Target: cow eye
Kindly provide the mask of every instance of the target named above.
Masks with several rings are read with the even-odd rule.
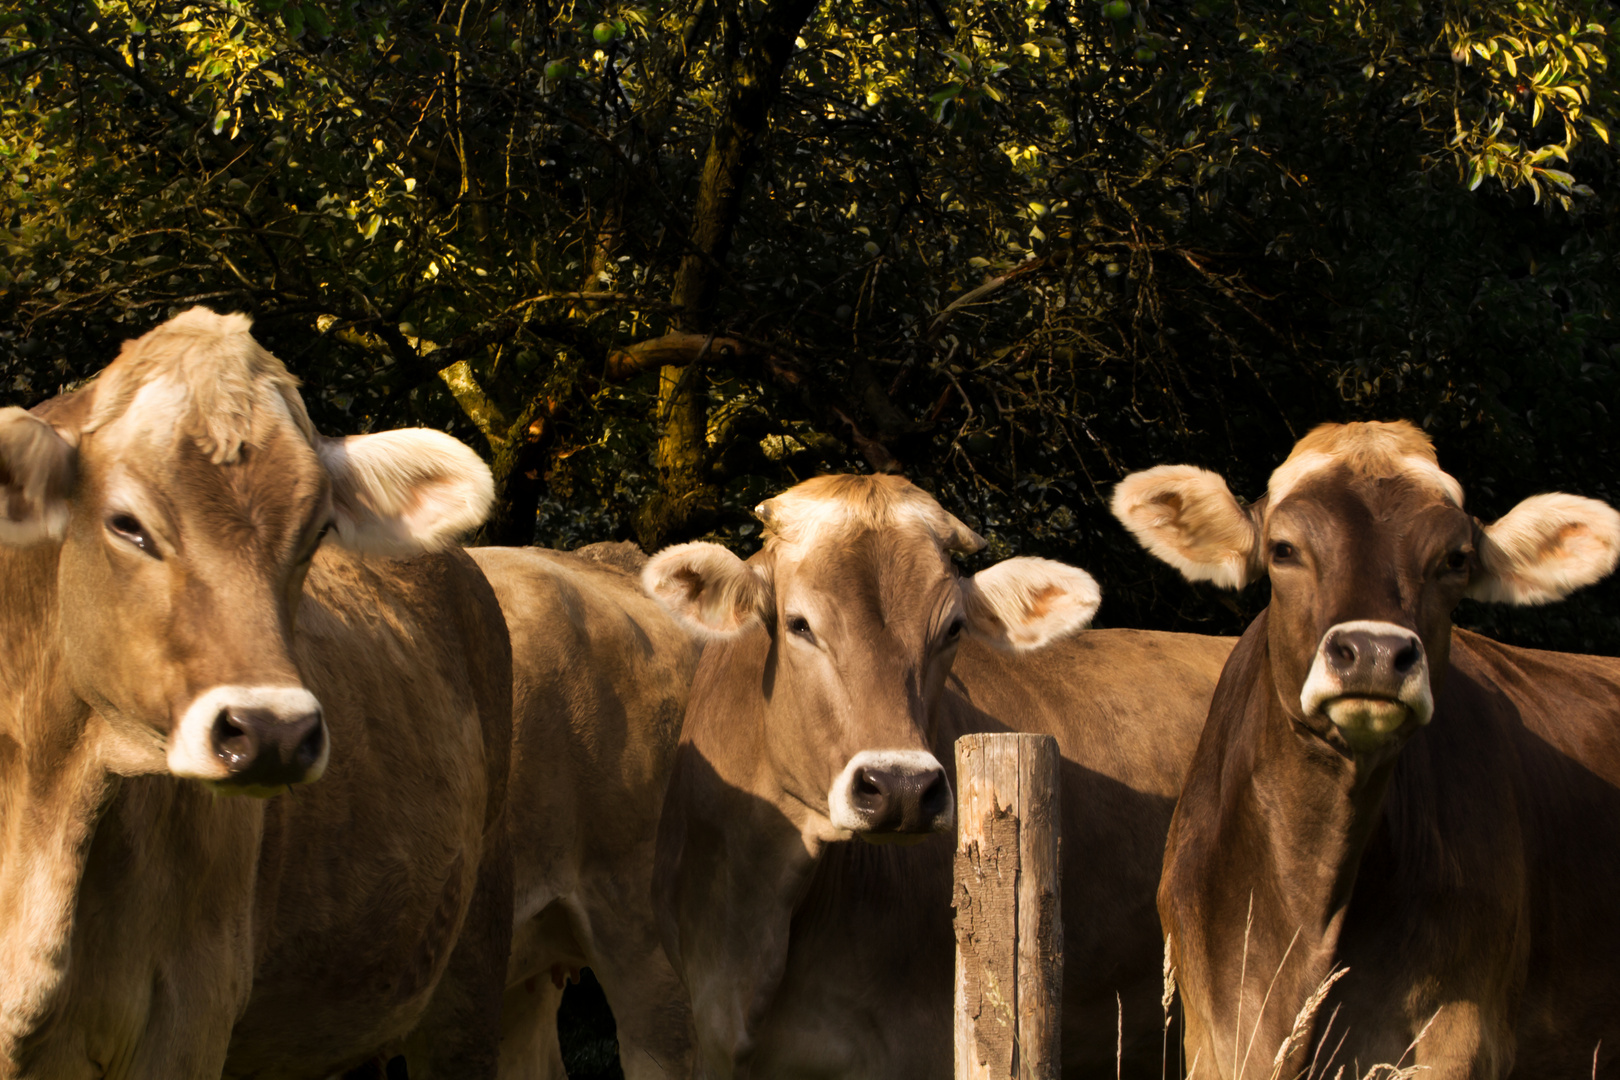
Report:
[[[1291,544],[1285,541],[1277,541],[1272,546],[1271,553],[1273,561],[1286,561],[1292,559],[1296,553],[1296,548]]]
[[[139,521],[129,514],[113,514],[106,522],[107,529],[124,541],[134,546],[143,552],[155,558],[160,557],[155,545]]]
[[[814,644],[815,638],[808,621],[804,617],[797,615],[791,615],[786,620],[789,631],[794,634],[801,637]]]
[[[949,625],[946,632],[947,639],[953,641],[959,638],[964,628],[965,620],[960,616],[956,616]]]
[[[1467,569],[1469,562],[1469,557],[1466,551],[1458,550],[1448,554],[1444,562],[1445,570],[1452,573],[1459,573]]]

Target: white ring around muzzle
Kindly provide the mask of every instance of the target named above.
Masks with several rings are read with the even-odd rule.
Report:
[[[226,686],[214,687],[198,696],[184,712],[171,738],[167,759],[169,770],[174,776],[214,781],[226,780],[231,775],[228,767],[214,752],[210,739],[215,719],[224,708],[261,709],[281,717],[294,717],[320,711],[319,702],[309,690],[298,686]],[[330,738],[323,738],[320,756],[305,775],[304,783],[314,781],[322,775],[330,757]]]
[[[1327,647],[1338,635],[1353,633],[1408,638],[1417,642],[1418,658],[1397,684],[1376,689],[1405,705],[1418,725],[1427,724],[1433,713],[1433,701],[1427,660],[1421,642],[1411,630],[1389,622],[1370,620],[1352,620],[1333,625],[1323,634],[1301,693],[1300,702],[1305,715],[1310,716],[1322,712],[1329,703],[1342,696],[1363,694],[1373,688],[1344,685],[1327,657]]]
[[[854,792],[857,774],[863,769],[873,769],[899,773],[923,774],[942,770],[941,762],[931,753],[918,750],[860,751],[852,757],[830,787],[828,800],[830,821],[835,828],[852,834],[867,829],[867,821],[854,806]],[[946,832],[954,828],[954,797],[951,797],[944,814],[935,820],[935,832]]]

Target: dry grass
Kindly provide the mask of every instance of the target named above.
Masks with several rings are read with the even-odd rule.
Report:
[[[1337,967],[1327,974],[1303,1003],[1286,1038],[1276,1049],[1267,1080],[1412,1080],[1429,1067],[1407,1062],[1439,1016],[1437,1009],[1395,1063],[1375,1064],[1359,1075],[1341,1063],[1329,1078],[1328,1073],[1342,1048],[1347,1032],[1342,1032],[1325,1062],[1320,1059],[1339,1014],[1336,1006],[1319,1033],[1315,1054],[1306,1069],[1285,1077],[1284,1072],[1289,1058],[1305,1044],[1334,985],[1350,972],[1348,967]],[[1161,1076],[1168,1074],[1169,1035],[1172,1019],[1171,1009],[1177,992],[1171,940],[1166,936],[1163,966],[1164,988],[1161,1001],[1164,1017],[1164,1048]],[[1242,996],[1233,1029],[1232,1076],[1244,1080],[1260,1025],[1256,1023],[1240,1060],[1238,1051],[1241,1044]],[[1271,979],[1259,1009],[1263,1015],[1277,981],[1300,935],[1297,930]],[[1252,926],[1252,896],[1245,932],[1240,985],[1246,985],[1249,939]],[[1199,1061],[1196,1055],[1185,1076],[1191,1080],[1197,1075]],[[1598,1053],[1594,1050],[1594,1078]]]

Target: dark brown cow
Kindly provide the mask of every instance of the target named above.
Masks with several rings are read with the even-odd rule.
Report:
[[[1511,648],[1451,627],[1451,611],[1463,596],[1528,605],[1556,599],[1611,572],[1620,549],[1620,515],[1601,502],[1559,494],[1531,497],[1489,527],[1464,512],[1459,484],[1440,470],[1428,438],[1408,423],[1329,425],[1311,432],[1272,476],[1265,500],[1240,507],[1219,477],[1191,467],[1162,467],[1127,477],[1116,492],[1114,510],[1148,548],[1189,575],[1234,588],[1269,575],[1272,600],[1231,654],[1174,816],[1159,899],[1186,1007],[1186,1057],[1204,1077],[1364,1074],[1375,1064],[1423,1066],[1432,1077],[1612,1077],[1620,1068],[1620,919],[1620,661]]]
[[[516,878],[515,927],[503,1022],[501,1080],[565,1080],[555,1019],[565,979],[588,965],[600,981],[615,1016],[622,1068],[628,1080],[681,1077],[690,1073],[690,1018],[681,984],[664,954],[650,901],[655,832],[700,644],[641,588],[636,573],[646,556],[627,545],[595,545],[585,554],[509,548],[474,549],[471,553],[489,578],[509,622],[514,658],[515,737],[509,818]]]
[[[1067,1068],[1081,1075],[1114,1076],[1116,1040],[1123,1012],[1124,1074],[1160,1076],[1162,944],[1152,902],[1172,802],[1230,640],[1126,631],[1093,631],[1075,637],[1098,605],[1098,589],[1084,572],[1040,559],[1010,559],[970,577],[959,577],[949,553],[976,550],[984,543],[923,492],[897,477],[819,477],[761,505],[767,544],[748,564],[713,544],[682,545],[655,556],[643,578],[651,591],[713,638],[699,664],[659,833],[655,883],[667,950],[692,995],[700,1076],[765,1078],[938,1078],[951,1072],[953,743],[962,732],[1014,729],[1055,734],[1064,756],[1063,885],[1066,925],[1063,1046]]]
[[[0,409],[0,842],[0,1077],[158,1079],[319,1077],[406,1048],[418,1076],[493,1076],[502,970],[510,935],[511,886],[502,819],[511,725],[509,645],[497,603],[482,575],[463,553],[366,562],[351,553],[417,554],[442,548],[483,516],[492,494],[489,473],[469,450],[442,434],[410,430],[331,440],[315,434],[288,371],[250,338],[247,318],[193,309],[130,344],[91,386],[27,412]]]

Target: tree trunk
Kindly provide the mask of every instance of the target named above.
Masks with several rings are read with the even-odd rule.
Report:
[[[725,31],[730,86],[726,113],[711,137],[702,172],[690,237],[694,250],[687,253],[678,269],[672,299],[680,310],[680,330],[704,334],[714,330],[714,309],[745,186],[798,33],[815,7],[814,0],[789,0],[766,7],[760,22],[749,28],[738,11],[727,14]],[[707,439],[707,377],[702,356],[690,365],[661,367],[657,417],[661,431],[656,457],[660,491],[643,506],[636,526],[643,547],[652,550],[707,529],[719,510],[719,490],[712,477]],[[740,38],[751,30],[753,48],[744,54]]]

